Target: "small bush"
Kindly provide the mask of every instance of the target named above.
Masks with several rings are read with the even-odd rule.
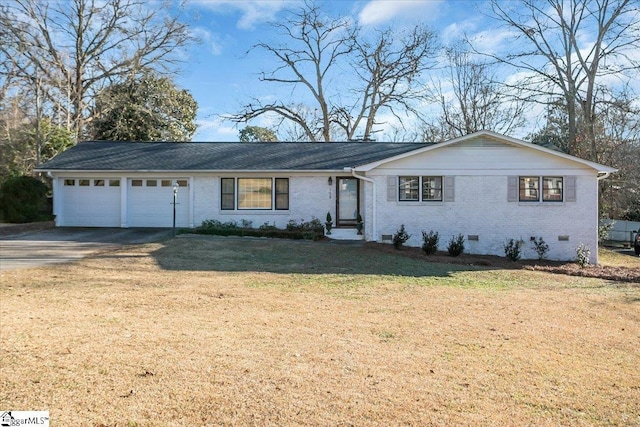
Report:
[[[545,259],[549,250],[549,247],[543,239],[542,237],[538,238],[540,239],[536,238],[532,241],[532,247],[537,254],[538,255],[538,259],[541,260]]]
[[[279,229],[273,225],[265,223],[258,228],[246,227],[239,226],[235,221],[231,221],[223,223],[217,220],[205,220],[200,227],[195,229],[195,233],[202,234],[225,236],[245,236],[262,237],[279,238],[296,239],[319,240],[324,236],[322,225],[319,220],[315,219],[309,222],[303,222],[299,223],[293,220],[288,223],[285,230]],[[252,225],[253,222],[242,220],[241,225]]]
[[[614,228],[615,221],[611,221],[605,222],[606,218],[602,218],[598,226],[598,241],[599,243],[603,242],[606,238],[610,230]]]
[[[521,257],[521,241],[512,239],[510,239],[504,246],[505,255],[509,260],[514,261],[518,261]]]
[[[427,255],[433,254],[437,252],[439,240],[439,236],[438,232],[434,232],[433,230],[430,230],[429,233],[422,231],[423,244],[422,245],[422,251]]]
[[[583,268],[590,264],[590,248],[582,243],[580,243],[580,244],[576,249],[576,262],[579,266]]]
[[[447,248],[449,255],[454,257],[458,256],[464,252],[464,244],[465,240],[463,235],[459,234],[458,236],[452,236]]]
[[[397,230],[395,234],[393,236],[393,245],[396,249],[400,249],[402,246],[411,236],[406,232],[404,224],[402,224],[399,230]]]
[[[47,198],[48,188],[44,183],[37,179],[29,176],[21,176],[7,179],[2,185],[0,191],[0,205],[1,215],[5,221],[12,223],[25,223],[50,220],[53,218]]]
[[[224,223],[218,220],[206,220],[202,222],[201,229],[214,229],[233,230],[239,228],[237,222],[233,221],[229,221]]]
[[[291,231],[296,231],[305,232],[309,231],[322,233],[324,229],[322,223],[316,218],[312,218],[312,220],[307,222],[303,219],[299,222],[292,219],[287,223],[286,230]]]

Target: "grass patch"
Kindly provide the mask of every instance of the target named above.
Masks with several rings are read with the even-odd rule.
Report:
[[[5,409],[48,409],[54,424],[97,426],[218,425],[628,425],[640,424],[640,349],[637,344],[640,336],[640,289],[631,283],[492,266],[434,263],[404,255],[409,251],[387,252],[370,245],[353,246],[315,242],[194,236],[106,252],[69,264],[4,272],[0,286],[0,401]]]

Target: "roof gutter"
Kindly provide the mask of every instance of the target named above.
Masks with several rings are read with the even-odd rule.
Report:
[[[357,174],[355,168],[351,168],[351,173],[354,178],[368,182],[372,184],[372,199],[373,197],[372,206],[372,220],[371,218],[372,225],[371,230],[372,228],[372,236],[375,242],[377,239],[377,223],[376,219],[377,215],[376,190],[376,184],[374,180]]]

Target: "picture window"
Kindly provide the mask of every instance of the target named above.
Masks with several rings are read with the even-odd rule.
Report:
[[[220,197],[222,210],[289,210],[289,178],[221,178]]]

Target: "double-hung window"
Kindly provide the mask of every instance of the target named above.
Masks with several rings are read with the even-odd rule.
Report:
[[[221,178],[221,210],[234,210],[235,206],[235,178]]]
[[[563,177],[543,177],[542,180],[543,184],[542,189],[542,197],[543,201],[556,201],[563,202]]]
[[[288,178],[221,178],[221,210],[289,210],[289,182]]]
[[[398,181],[399,185],[399,201],[442,201],[442,176],[400,176]]]
[[[419,201],[419,176],[400,176],[399,179],[399,201]]]
[[[521,176],[519,179],[519,202],[563,202],[563,177],[549,176]]]
[[[422,195],[423,201],[442,201],[442,176],[423,176],[422,179]]]

